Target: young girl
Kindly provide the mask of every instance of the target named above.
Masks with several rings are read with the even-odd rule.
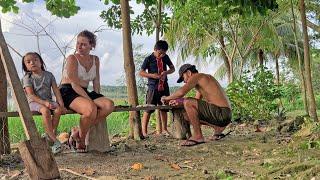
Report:
[[[36,111],[42,114],[46,134],[49,140],[54,142],[52,148],[52,152],[55,154],[61,152],[62,148],[61,143],[57,139],[55,134],[59,121],[61,115],[65,113],[64,104],[59,90],[57,86],[56,81],[52,73],[45,70],[45,65],[41,57],[38,53],[34,52],[28,52],[22,59],[22,65],[25,75],[23,78],[23,87],[26,94],[31,111]],[[52,98],[52,93],[51,89],[52,89],[56,98],[57,102],[54,102]],[[51,117],[51,112],[54,114]]]

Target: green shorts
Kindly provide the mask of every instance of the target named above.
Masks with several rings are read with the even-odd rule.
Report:
[[[227,107],[220,107],[202,100],[198,100],[198,109],[199,119],[208,123],[214,125],[221,127],[225,127],[226,126],[231,122],[232,114],[231,109]]]

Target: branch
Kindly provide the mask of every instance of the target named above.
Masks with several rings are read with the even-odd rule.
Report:
[[[84,175],[81,174],[76,172],[69,169],[59,169],[59,171],[65,171],[70,173],[81,177],[84,178],[91,180],[96,180],[98,179],[94,178]]]
[[[18,55],[22,58],[24,56],[22,55],[15,49],[10,45],[7,43],[7,46],[12,50]]]
[[[314,30],[315,31],[319,33],[320,33],[320,26],[315,24],[307,19],[307,26]]]
[[[30,32],[34,35],[36,34],[32,29],[24,24],[25,23],[18,24],[14,22],[8,20],[2,17],[1,19],[5,20],[5,21],[17,26],[22,28]],[[22,24],[24,25],[21,25]]]
[[[218,38],[213,36],[205,29],[204,30],[209,37],[214,40],[218,42],[221,47],[221,48],[229,60],[230,58],[225,48]]]
[[[46,34],[53,42],[59,50],[62,55],[63,55],[64,59],[66,59],[66,57],[62,50],[61,49],[58,44],[52,36],[47,32],[46,28],[47,26],[45,27],[42,25],[37,21],[36,20],[36,19],[27,14],[27,16],[36,22],[42,29],[42,30],[38,32],[41,32],[43,30]],[[47,24],[48,25],[51,23]]]

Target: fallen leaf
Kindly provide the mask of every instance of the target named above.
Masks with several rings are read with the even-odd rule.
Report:
[[[141,163],[137,163],[133,164],[131,168],[135,170],[141,170],[143,168],[143,164]]]
[[[176,170],[180,170],[182,168],[177,164],[172,163],[171,165],[170,163],[171,168],[175,169]]]
[[[88,175],[86,176],[90,176],[94,174],[95,174],[95,170],[93,168],[89,167],[86,168],[81,171],[82,174]]]

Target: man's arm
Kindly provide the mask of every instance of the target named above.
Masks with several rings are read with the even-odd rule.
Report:
[[[164,95],[162,99],[161,97],[161,100],[166,102],[174,99],[180,98],[184,96],[186,94],[197,85],[198,82],[201,77],[201,75],[199,74],[195,74],[197,75],[192,76],[188,82],[183,86],[180,88],[175,92],[169,96],[165,97]]]

